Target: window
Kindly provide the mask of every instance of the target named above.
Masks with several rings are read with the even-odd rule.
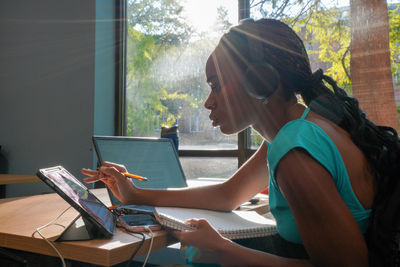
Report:
[[[179,149],[182,156],[190,156],[181,161],[184,169],[189,177],[200,176],[208,176],[229,177],[237,168],[237,136],[226,136],[220,133],[219,129],[213,128],[209,119],[209,112],[202,106],[210,91],[205,75],[205,63],[221,36],[230,26],[238,22],[238,7],[236,1],[224,0],[209,0],[205,1],[191,0],[160,1],[128,0],[127,5],[126,87],[126,134],[134,136],[150,136],[159,137],[162,126],[172,126],[177,124],[179,128]],[[218,158],[219,166],[215,164],[211,158],[206,159],[205,156],[225,156]],[[200,162],[205,173],[198,173],[197,169]],[[224,172],[217,170],[223,166]]]
[[[248,129],[236,136],[223,136],[218,129],[213,128],[208,118],[209,112],[202,106],[210,90],[205,80],[204,67],[207,59],[222,33],[240,18],[251,17],[257,19],[262,17],[275,18],[285,21],[298,33],[303,40],[309,54],[312,70],[321,68],[351,94],[353,89],[350,80],[350,16],[348,0],[300,1],[295,0],[281,1],[251,0],[205,0],[201,1],[195,0],[119,0],[126,3],[127,20],[126,29],[127,40],[126,53],[126,116],[125,122],[127,135],[159,137],[161,126],[171,126],[175,124],[179,125],[180,149],[184,171],[194,177],[198,176],[221,175],[227,178],[237,167],[237,157],[240,164],[251,155],[263,140],[254,130]],[[398,58],[400,37],[396,28],[400,12],[398,0],[388,1],[390,38],[392,61],[392,72],[394,79],[396,96],[400,95],[397,79],[399,72]],[[226,172],[222,175],[213,161],[216,156]],[[208,173],[197,173],[197,167],[201,163],[203,170],[209,170]]]
[[[312,0],[300,1],[295,0],[279,1],[254,0],[250,2],[250,16],[256,20],[263,17],[280,19],[292,27],[302,39],[309,56],[312,72],[320,68],[350,94],[358,98],[360,105],[370,119],[378,124],[389,125],[396,128],[397,122],[396,110],[394,108],[393,101],[400,106],[400,87],[398,81],[400,67],[399,60],[400,48],[399,44],[400,36],[398,28],[400,17],[400,2],[396,0],[385,1],[379,3],[371,1],[328,0],[316,1]],[[380,40],[387,40],[385,34],[388,24],[389,32],[390,64],[386,59],[385,51],[381,52],[388,47]],[[390,87],[391,81],[385,80],[389,76],[387,71],[391,68],[393,82],[393,88]],[[358,60],[354,66],[361,66],[350,71],[352,53],[354,61]],[[257,144],[257,135],[251,132],[251,144]],[[350,8],[351,2],[354,6],[353,18],[351,17]],[[351,41],[353,45],[353,51],[350,46]],[[350,31],[353,30],[353,37]],[[357,45],[354,43],[359,40]]]

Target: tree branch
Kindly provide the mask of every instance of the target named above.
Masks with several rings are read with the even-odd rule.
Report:
[[[346,49],[345,53],[343,55],[341,60],[342,66],[346,74],[346,75],[349,79],[351,82],[351,77],[350,73],[346,67],[345,62],[344,63],[347,53],[348,55],[348,53],[350,49],[350,44],[349,44]]]
[[[290,1],[291,0],[285,0],[284,2],[279,8],[277,12],[275,17],[277,18],[281,16],[285,10]]]

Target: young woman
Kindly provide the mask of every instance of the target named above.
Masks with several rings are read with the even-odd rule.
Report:
[[[387,127],[376,126],[367,120],[356,99],[350,97],[320,70],[312,73],[307,53],[301,40],[286,24],[276,20],[263,19],[257,21],[245,20],[225,33],[206,63],[206,75],[211,91],[204,105],[209,110],[213,126],[218,126],[223,134],[235,134],[250,126],[266,139],[255,154],[228,180],[222,184],[203,187],[171,190],[149,190],[137,188],[120,173],[126,171],[125,167],[114,163],[105,163],[98,171],[82,170],[88,177],[85,181],[102,180],[123,203],[162,206],[180,206],[224,210],[232,210],[269,185],[270,209],[277,222],[278,235],[257,242],[257,250],[240,245],[223,237],[203,219],[193,219],[187,222],[197,227],[195,231],[173,232],[182,243],[213,251],[219,256],[219,264],[228,266],[329,265],[365,266],[369,263],[391,264],[392,247],[399,220],[397,210],[399,204],[394,195],[400,191],[398,180],[400,143],[396,131]],[[333,91],[326,86],[325,81],[332,86]]]

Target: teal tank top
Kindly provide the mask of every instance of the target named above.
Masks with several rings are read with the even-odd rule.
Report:
[[[359,225],[362,232],[365,233],[368,223],[371,210],[366,210],[358,200],[353,191],[345,165],[341,156],[336,146],[331,139],[319,126],[312,122],[305,119],[309,111],[308,107],[304,112],[300,119],[289,122],[282,127],[271,144],[266,142],[268,148],[267,159],[270,177],[269,184],[269,201],[270,209],[276,220],[278,233],[285,239],[294,243],[303,244],[295,222],[294,217],[288,204],[278,188],[275,178],[275,170],[281,158],[291,150],[295,148],[301,148],[305,150],[316,160],[329,171],[336,185],[338,191],[347,206]]]

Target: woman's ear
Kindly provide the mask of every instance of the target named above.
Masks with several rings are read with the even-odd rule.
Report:
[[[279,88],[280,84],[280,77],[278,71],[271,65],[267,63],[261,62],[259,63],[251,64],[247,69],[244,76],[243,85],[244,88],[249,95],[257,99],[266,99],[270,96]]]

